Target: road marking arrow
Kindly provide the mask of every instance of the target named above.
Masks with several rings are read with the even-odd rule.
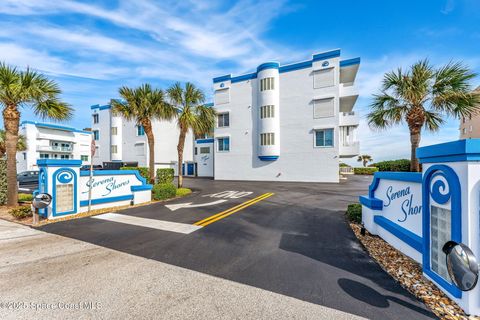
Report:
[[[222,203],[228,201],[226,200],[218,200],[212,202],[199,204],[185,203],[176,204],[166,205],[164,206],[166,207],[172,211],[174,211],[183,208],[191,208],[208,206]]]

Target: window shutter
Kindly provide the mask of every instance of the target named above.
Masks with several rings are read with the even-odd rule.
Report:
[[[329,99],[324,99],[314,100],[314,117],[315,119],[319,118],[328,117],[333,117],[334,115],[334,98],[327,98]]]
[[[314,71],[314,88],[322,88],[332,86],[334,85],[334,68],[327,68],[329,69],[325,69]]]
[[[229,89],[228,88],[226,89],[216,90],[215,93],[215,104],[222,104],[229,103],[230,99],[229,93]]]

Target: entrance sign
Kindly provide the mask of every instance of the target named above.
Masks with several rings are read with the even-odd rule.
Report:
[[[479,270],[476,258],[480,253],[480,139],[468,139],[419,148],[416,154],[423,168],[422,173],[397,172],[376,172],[369,188],[369,195],[359,197],[362,205],[362,221],[365,227],[370,233],[378,235],[401,252],[421,263],[424,276],[429,279],[458,304],[467,314],[480,315],[480,287],[477,283]]]
[[[38,212],[47,219],[55,219],[67,215],[71,215],[91,210],[126,205],[143,203],[151,201],[151,193],[152,185],[147,184],[145,179],[139,175],[138,170],[80,170],[82,160],[39,159],[37,163],[40,169],[39,178],[39,192],[52,194],[52,203]]]

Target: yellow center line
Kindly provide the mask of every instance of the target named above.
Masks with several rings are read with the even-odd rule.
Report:
[[[196,225],[202,226],[204,227],[210,224],[226,217],[247,207],[265,199],[275,194],[273,193],[265,193],[265,194],[240,204],[229,209],[204,219],[193,224]]]

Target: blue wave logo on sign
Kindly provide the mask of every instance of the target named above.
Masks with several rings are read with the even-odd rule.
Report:
[[[222,88],[226,85],[223,83],[222,83],[220,84],[220,88]]]
[[[324,61],[322,64],[322,67],[325,67],[329,66],[329,62],[328,61]]]

